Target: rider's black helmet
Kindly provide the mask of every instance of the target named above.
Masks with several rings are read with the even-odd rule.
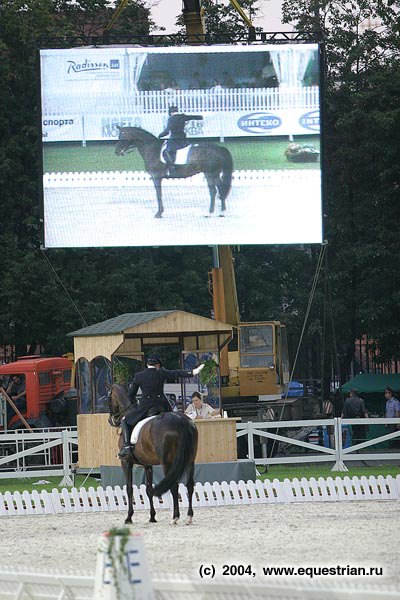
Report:
[[[169,107],[169,115],[173,114],[174,113],[178,113],[179,111],[178,107],[175,105],[173,105]]]
[[[162,366],[162,362],[160,358],[156,356],[149,356],[147,360],[147,365],[154,366],[159,365],[160,367]]]

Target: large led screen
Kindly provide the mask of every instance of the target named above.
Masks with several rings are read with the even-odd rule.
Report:
[[[320,138],[319,50],[317,44],[284,44],[255,46],[218,46],[151,48],[145,47],[108,47],[40,50],[42,115],[44,243],[46,247],[74,247],[318,243],[322,242]]]

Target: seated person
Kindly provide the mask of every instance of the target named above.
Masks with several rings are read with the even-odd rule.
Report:
[[[185,412],[185,414],[193,420],[198,419],[205,419],[213,417],[220,417],[220,413],[209,405],[203,402],[201,394],[198,392],[193,392],[191,397],[192,401],[188,406]]]
[[[6,390],[6,392],[13,402],[18,409],[22,412],[26,409],[26,387],[25,382],[20,375],[12,375],[10,382]],[[14,410],[11,405],[7,402],[7,424],[9,424],[11,420],[16,414]]]

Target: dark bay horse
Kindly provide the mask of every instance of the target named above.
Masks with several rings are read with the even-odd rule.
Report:
[[[210,214],[214,213],[217,190],[221,203],[221,217],[226,209],[226,200],[231,187],[233,164],[231,155],[227,149],[214,143],[202,142],[191,145],[186,165],[174,165],[174,178],[187,178],[199,173],[203,172],[207,182],[210,195]],[[162,199],[162,179],[168,177],[166,164],[160,161],[160,154],[163,142],[149,132],[137,127],[119,127],[119,138],[115,151],[120,157],[133,148],[137,148],[144,161],[146,171],[150,174],[156,190],[158,205],[158,211],[154,217],[161,218],[164,210]]]
[[[170,489],[173,499],[173,516],[172,523],[176,525],[180,516],[178,498],[178,490],[179,482],[183,475],[187,472],[187,488],[189,504],[187,524],[191,524],[193,516],[192,501],[194,486],[194,463],[197,451],[198,439],[198,432],[196,426],[189,418],[182,414],[172,413],[164,413],[144,424],[134,450],[134,455],[121,459],[122,468],[125,476],[128,500],[128,513],[125,524],[132,523],[133,505],[132,470],[134,464],[143,465],[146,475],[146,490],[150,505],[150,522],[156,522],[153,497],[162,495]],[[125,387],[114,383],[109,390],[109,407],[110,411],[109,424],[115,427],[119,427],[122,418],[132,407]],[[153,488],[153,465],[162,465],[165,477]],[[119,449],[124,445],[120,434]]]

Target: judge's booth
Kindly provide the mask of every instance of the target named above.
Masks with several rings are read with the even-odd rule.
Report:
[[[221,351],[232,338],[232,325],[183,311],[174,310],[142,313],[127,313],[70,333],[74,340],[74,349],[78,395],[78,414],[79,472],[85,472],[91,469],[101,470],[102,485],[122,485],[124,481],[120,461],[117,456],[119,431],[108,424],[109,409],[108,404],[107,385],[116,382],[129,386],[136,372],[145,368],[146,358],[151,354],[160,355],[167,369],[191,370],[204,361],[207,366],[207,377],[201,376],[170,382],[165,385],[165,392],[175,410],[184,411],[191,400],[193,391],[199,391],[204,401],[220,412],[217,418],[196,420],[199,436],[199,445],[196,462],[195,480],[200,482],[248,479],[255,479],[255,467],[252,461],[237,460],[236,419],[224,418],[221,403],[219,368]],[[137,484],[143,481],[142,469],[135,467],[134,478]],[[161,478],[161,467],[154,467],[154,482]]]

